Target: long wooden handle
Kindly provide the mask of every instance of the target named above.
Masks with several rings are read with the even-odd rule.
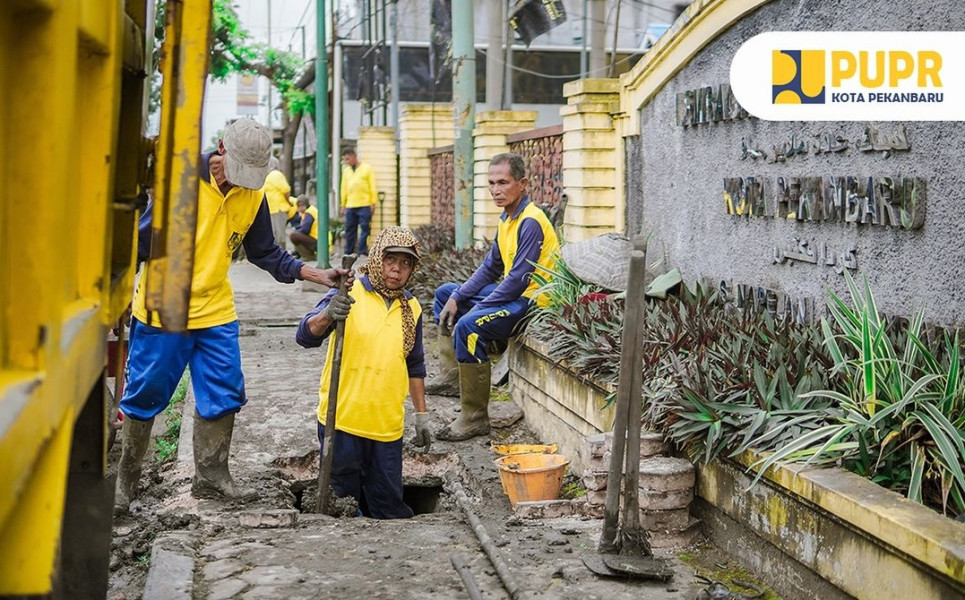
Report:
[[[315,513],[325,513],[329,504],[331,489],[331,477],[333,462],[337,401],[339,386],[345,324],[344,319],[337,322],[332,342],[334,345],[332,366],[322,452],[320,458],[321,463],[319,471],[318,490]],[[351,254],[342,257],[342,268],[347,270],[352,268],[357,258],[356,254]],[[344,297],[348,295],[347,282],[348,277],[343,275],[339,279],[339,285],[337,295]]]
[[[641,385],[642,354],[641,331],[645,308],[645,293],[644,284],[646,264],[646,245],[635,239],[635,249],[631,253],[621,346],[621,361],[613,428],[613,435],[606,497],[604,505],[604,522],[598,550],[602,553],[613,553],[619,550],[619,543],[617,539],[621,490],[627,482],[624,478],[624,471],[633,478],[632,486],[637,486],[639,467],[637,463],[636,475],[625,466],[635,457],[628,455],[627,438],[629,429],[636,429],[635,443],[630,440],[639,463],[640,390],[632,391]],[[637,491],[633,490],[632,502],[638,502]],[[631,410],[631,404],[634,400],[638,404],[636,412]]]

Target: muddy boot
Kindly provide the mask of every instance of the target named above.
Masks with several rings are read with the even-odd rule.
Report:
[[[142,463],[149,444],[154,418],[143,421],[126,416],[122,425],[122,453],[119,461],[114,503],[114,513],[119,515],[128,513],[131,501],[135,497],[142,469]]]
[[[228,470],[228,459],[235,415],[232,413],[213,420],[204,419],[194,412],[193,446],[195,469],[195,475],[192,482],[192,495],[197,498],[209,498],[229,500],[245,500],[254,499],[255,495],[252,491],[238,489],[235,484]]]
[[[425,383],[425,394],[456,397],[460,395],[459,367],[456,361],[452,336],[445,334],[441,325],[438,331],[439,361],[439,373]]]
[[[482,363],[464,364],[458,364],[460,385],[461,412],[458,418],[437,434],[437,439],[449,441],[459,441],[482,435],[488,434],[490,430],[488,411],[490,392],[491,363],[487,361]]]

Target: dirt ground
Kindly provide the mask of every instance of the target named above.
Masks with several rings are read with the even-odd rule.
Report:
[[[248,403],[238,415],[230,460],[231,470],[240,485],[257,490],[257,499],[244,505],[194,499],[190,494],[193,401],[190,391],[185,406],[177,458],[164,463],[148,459],[131,515],[115,519],[109,598],[115,600],[165,596],[166,565],[153,564],[171,555],[160,550],[175,546],[188,563],[189,590],[178,598],[467,598],[464,585],[451,563],[453,555],[462,555],[484,598],[507,598],[507,593],[455,500],[442,489],[443,474],[456,474],[525,598],[610,598],[694,599],[704,585],[693,577],[695,569],[711,573],[722,559],[709,546],[666,555],[675,575],[667,584],[597,577],[582,564],[583,555],[594,554],[603,521],[579,518],[533,520],[517,518],[500,486],[490,443],[541,443],[522,420],[510,428],[494,429],[490,436],[457,443],[434,442],[428,456],[407,448],[404,471],[410,503],[419,514],[411,520],[379,521],[362,518],[340,519],[313,514],[318,456],[314,414],[324,349],[304,350],[293,342],[299,318],[321,298],[321,291],[303,291],[302,284],[281,285],[250,264],[241,261],[230,269],[242,328],[241,342]],[[458,399],[432,396],[427,400],[433,431],[455,417]],[[435,347],[427,345],[430,377],[435,368]],[[412,423],[407,423],[405,441],[413,436]],[[434,339],[433,325],[427,326],[427,340]],[[111,451],[115,461],[120,442]]]

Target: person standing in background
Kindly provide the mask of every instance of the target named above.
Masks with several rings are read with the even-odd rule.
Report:
[[[342,172],[340,190],[341,207],[345,222],[345,254],[355,253],[367,255],[368,251],[367,244],[372,216],[378,200],[378,195],[373,171],[370,165],[359,160],[354,149],[347,148],[342,151],[342,160],[345,165]]]
[[[291,188],[285,176],[279,169],[279,160],[272,156],[269,163],[271,169],[266,178],[262,191],[267,199],[271,221],[272,230],[275,243],[284,249],[287,243],[286,232],[286,224],[291,216],[293,205],[290,198]]]

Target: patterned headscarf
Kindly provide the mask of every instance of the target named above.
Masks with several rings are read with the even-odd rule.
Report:
[[[358,273],[367,274],[374,290],[386,299],[399,300],[402,312],[402,319],[404,342],[404,354],[407,356],[414,346],[416,333],[414,315],[408,300],[406,299],[404,287],[397,290],[391,290],[385,286],[382,271],[382,263],[386,248],[395,247],[404,247],[413,249],[421,258],[421,247],[417,238],[406,228],[393,226],[383,229],[372,243],[368,263],[358,268]],[[418,259],[412,273],[418,268]]]

